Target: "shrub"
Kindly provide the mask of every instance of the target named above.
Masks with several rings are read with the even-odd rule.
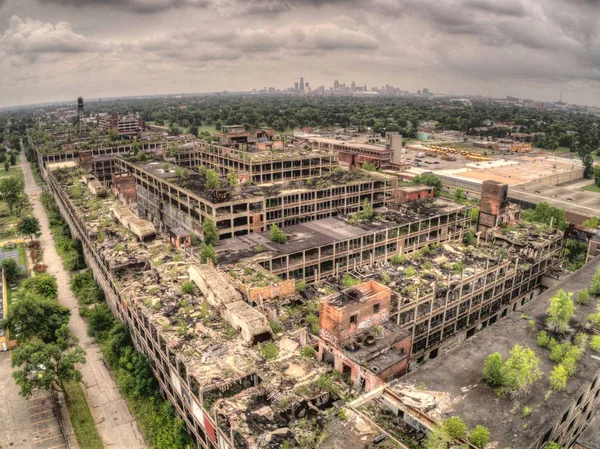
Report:
[[[342,283],[344,287],[345,288],[349,288],[356,285],[360,284],[360,279],[356,278],[355,278],[349,274],[345,274],[342,278]]]
[[[463,243],[467,245],[475,245],[476,243],[476,238],[472,231],[468,231],[470,232],[466,232],[463,236]]]
[[[551,339],[547,333],[546,331],[540,331],[538,335],[537,342],[540,347],[547,348],[549,347]]]
[[[185,281],[181,286],[181,293],[184,294],[193,294],[195,290],[195,286],[193,282],[191,281]]]
[[[278,334],[278,333],[282,332],[283,328],[280,322],[273,320],[272,320],[268,322],[271,329],[274,334]]]
[[[309,325],[310,325],[311,331],[313,334],[318,335],[320,334],[320,322],[319,318],[315,315],[311,313],[309,315],[308,313],[306,320]]]
[[[549,380],[551,388],[556,391],[563,391],[566,389],[568,377],[569,377],[566,368],[562,364],[558,364],[560,365],[555,366],[553,371],[549,377]]]
[[[304,346],[301,350],[300,352],[301,356],[307,359],[312,359],[316,357],[317,351],[311,346]]]
[[[279,355],[279,351],[275,343],[269,341],[269,342],[262,343],[259,347],[259,351],[262,357],[267,361],[276,359]]]
[[[590,297],[589,293],[587,289],[583,289],[578,292],[577,296],[576,301],[578,305],[586,305],[590,302]]]
[[[592,336],[589,346],[593,351],[600,352],[600,336]]]
[[[272,224],[270,230],[269,236],[271,241],[278,243],[286,243],[287,239],[287,235],[282,231],[281,231],[277,225],[278,224]]]
[[[306,288],[307,284],[303,281],[300,281],[295,283],[295,291],[298,292],[303,292]]]
[[[104,340],[108,332],[111,330],[115,323],[115,319],[109,307],[105,304],[98,304],[87,312],[87,317],[89,325],[88,334],[93,337],[99,340]]]
[[[495,353],[488,356],[485,361],[484,365],[483,374],[486,381],[490,386],[494,387],[498,387],[502,386],[504,382],[503,369],[504,363],[502,357],[500,353]]]
[[[532,410],[530,407],[526,406],[525,406],[522,411],[521,417],[524,418],[526,418],[531,414]]]
[[[7,282],[10,284],[15,282],[20,274],[20,270],[18,265],[16,261],[12,258],[8,258],[3,260],[1,265]]]
[[[571,298],[572,293],[567,293],[561,289],[557,293],[550,301],[550,305],[546,312],[550,315],[549,316],[547,323],[558,331],[560,332],[564,332],[569,322],[575,311],[575,307]]]
[[[35,276],[28,278],[23,281],[22,286],[23,290],[30,291],[38,294],[42,296],[47,299],[57,299],[57,285],[56,278],[49,274],[39,274]]]
[[[481,449],[483,449],[487,443],[489,439],[489,432],[487,428],[478,424],[470,433],[468,439],[469,443]]]
[[[443,427],[452,438],[457,439],[461,439],[466,438],[468,428],[464,421],[459,417],[454,416],[447,419],[443,422]]]
[[[416,275],[417,275],[417,271],[415,268],[411,266],[412,267],[408,267],[404,270],[404,274],[408,277],[412,277]]]
[[[406,257],[402,255],[398,254],[395,254],[391,256],[389,260],[393,265],[399,265],[405,262],[406,261]]]
[[[534,383],[542,377],[542,373],[539,368],[539,359],[530,348],[517,345],[515,345],[510,352],[511,356],[506,361],[503,366],[502,373],[504,380],[504,385],[507,391],[514,394],[528,393]]]

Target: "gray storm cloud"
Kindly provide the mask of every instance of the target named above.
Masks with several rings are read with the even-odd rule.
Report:
[[[266,84],[284,88],[301,74],[316,84],[330,85],[334,79],[379,85],[389,83],[412,91],[425,86],[439,92],[490,93],[500,96],[508,94],[539,99],[555,99],[557,91],[572,92],[572,102],[600,104],[600,1],[583,0],[397,0],[0,0],[0,55],[0,100],[9,104],[72,96],[65,86],[74,86],[85,93],[87,82],[96,82],[94,91],[106,96],[170,91],[174,85],[178,91],[246,90]],[[45,73],[52,83],[43,83]]]

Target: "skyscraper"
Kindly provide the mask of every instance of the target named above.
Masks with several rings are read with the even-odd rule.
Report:
[[[300,77],[299,90],[299,92],[303,93],[305,92],[304,79],[303,77]]]

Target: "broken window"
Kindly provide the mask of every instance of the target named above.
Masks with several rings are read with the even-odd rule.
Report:
[[[352,324],[356,324],[357,322],[358,314],[355,314],[351,316],[350,317],[349,323],[352,325]]]
[[[375,304],[373,307],[373,313],[379,313],[380,309],[380,304]]]

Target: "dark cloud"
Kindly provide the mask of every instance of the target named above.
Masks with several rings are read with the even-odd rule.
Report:
[[[30,59],[37,59],[37,55],[51,53],[80,53],[103,50],[101,45],[79,34],[73,32],[69,24],[65,22],[60,22],[55,25],[27,18],[23,20],[16,16],[11,16],[8,28],[0,36],[0,51],[10,57]]]
[[[497,16],[525,17],[526,13],[523,3],[519,0],[485,1],[487,0],[467,0],[463,5],[468,8]]]
[[[107,6],[111,7],[115,7],[140,13],[156,13],[175,8],[194,7],[198,7],[205,8],[210,4],[210,0],[44,0],[45,2],[74,7],[94,6],[103,7]]]

